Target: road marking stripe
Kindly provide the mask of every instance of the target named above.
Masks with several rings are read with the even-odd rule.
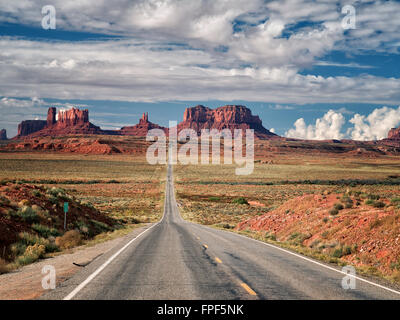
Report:
[[[206,228],[215,231],[227,232],[230,234],[234,235],[250,240],[254,241],[259,243],[276,249],[292,255],[307,261],[328,269],[344,275],[349,276],[347,273],[319,262],[316,261],[301,255],[290,251],[275,245],[257,240],[240,234],[235,233],[222,230],[214,229],[211,228],[203,225],[194,224],[194,225]],[[351,277],[361,281],[380,288],[391,292],[400,295],[400,291],[397,291],[388,287],[381,285],[357,276],[351,276]]]
[[[255,291],[250,288],[246,283],[242,282],[241,285],[249,294],[255,296],[257,295]]]
[[[217,257],[215,257],[216,262],[222,264],[222,260],[221,260]]]

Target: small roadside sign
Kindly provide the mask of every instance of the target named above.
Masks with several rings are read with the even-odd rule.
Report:
[[[68,202],[64,202],[64,215],[65,213],[64,218],[64,232],[66,229],[66,219],[67,215],[66,215],[68,211],[69,206]]]

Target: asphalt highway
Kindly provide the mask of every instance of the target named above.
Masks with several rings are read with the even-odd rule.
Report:
[[[328,265],[283,249],[248,238],[231,232],[214,229],[185,221],[180,215],[175,198],[172,167],[168,165],[165,195],[164,214],[160,222],[135,231],[122,244],[95,260],[71,278],[63,282],[55,289],[42,296],[43,299],[175,299],[222,299],[226,300],[243,299],[400,299],[400,292],[360,277],[354,278],[355,288],[344,289],[341,282],[345,276],[339,267]]]

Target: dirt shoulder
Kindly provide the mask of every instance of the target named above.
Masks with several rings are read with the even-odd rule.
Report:
[[[85,266],[93,261],[113,248],[135,237],[147,227],[145,225],[135,229],[127,235],[90,246],[86,245],[75,248],[66,253],[51,258],[45,259],[23,267],[15,271],[6,274],[0,275],[0,300],[17,300],[36,299],[46,292],[42,287],[42,280],[45,275],[42,272],[43,267],[47,265],[53,265],[56,271],[56,279],[57,285],[71,277]],[[74,263],[81,265],[77,267]]]

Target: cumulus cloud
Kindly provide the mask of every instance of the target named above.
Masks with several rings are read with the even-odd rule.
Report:
[[[367,116],[358,114],[355,114],[353,118],[349,121],[355,126],[353,128],[349,129],[349,133],[352,139],[357,140],[379,140],[387,137],[389,129],[400,126],[400,106],[396,109],[385,107],[375,109],[375,110]]]
[[[252,0],[222,1],[208,0],[116,0],[112,5],[107,0],[88,0],[77,2],[55,0],[51,3],[57,8],[57,29],[119,35],[123,38],[100,41],[58,42],[30,41],[19,38],[0,37],[1,95],[22,97],[31,96],[65,99],[94,99],[135,101],[200,100],[209,99],[263,101],[282,103],[342,102],[373,102],[390,104],[400,102],[400,79],[362,75],[354,77],[327,77],[300,74],[301,69],[318,62],[329,52],[340,47],[347,51],[356,48],[356,43],[349,45],[348,41],[368,40],[368,47],[388,45],[393,38],[398,21],[383,21],[390,24],[388,36],[381,32],[375,36],[356,30],[347,38],[342,28],[340,7],[346,2],[299,0],[274,1]],[[43,0],[29,1],[0,1],[0,21],[26,24],[39,27],[42,16],[38,8],[49,3]],[[381,30],[383,26],[379,23],[387,12],[399,12],[400,5],[389,0],[378,4],[357,4],[357,16],[360,24],[370,30]],[[304,20],[314,25],[299,26]]]
[[[285,134],[286,137],[305,139],[313,139],[317,140],[350,138],[354,140],[365,141],[379,140],[387,138],[389,130],[400,126],[400,106],[396,108],[383,107],[374,109],[371,113],[367,115],[355,114],[344,107],[336,111],[330,110],[321,118],[317,119],[315,125],[307,125],[303,118],[298,118],[294,124],[294,128],[289,129]],[[342,113],[353,114],[355,115],[348,121],[353,125],[345,131],[347,133],[341,133],[346,121]]]
[[[342,114],[334,111],[330,109],[323,117],[317,119],[315,125],[311,124],[307,126],[303,118],[299,118],[294,124],[294,128],[290,129],[285,133],[286,137],[305,139],[316,140],[336,139],[340,139],[344,138],[344,134],[341,132],[342,128],[345,123],[345,119]]]

